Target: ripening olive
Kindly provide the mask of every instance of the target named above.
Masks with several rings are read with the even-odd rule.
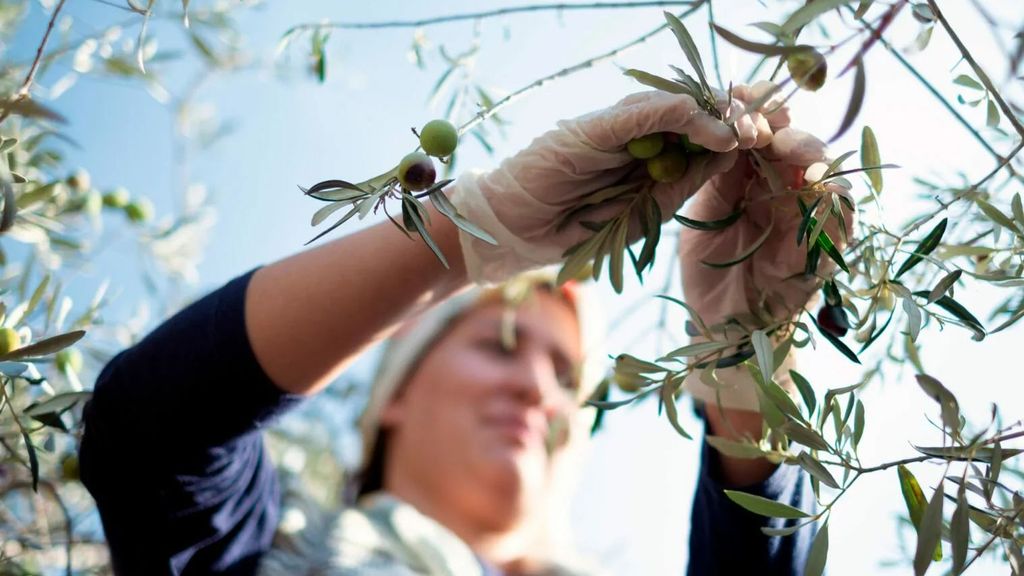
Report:
[[[22,346],[21,338],[20,337],[16,330],[10,327],[0,328],[0,354],[6,354]]]
[[[80,479],[80,466],[78,457],[74,454],[69,454],[61,461],[61,468],[62,478],[67,481],[75,481]]]
[[[827,75],[827,63],[823,55],[815,49],[809,47],[805,50],[800,50],[789,55],[786,59],[787,67],[793,79],[800,88],[811,91],[816,91],[824,85]]]
[[[436,177],[436,171],[433,163],[429,156],[420,152],[414,152],[405,156],[401,161],[398,168],[398,177],[399,181],[403,187],[411,191],[421,191],[426,189],[434,184]]]
[[[662,133],[653,133],[629,141],[626,147],[628,152],[636,159],[649,159],[654,157],[661,153],[664,147],[665,141]]]
[[[126,188],[122,187],[118,187],[104,194],[102,198],[103,204],[108,207],[115,208],[123,208],[131,201],[130,194]]]
[[[77,373],[81,371],[83,364],[83,355],[77,348],[67,348],[57,352],[55,359],[56,365],[59,371],[64,372],[73,372]]]
[[[420,131],[420,144],[425,153],[429,155],[441,158],[449,156],[454,152],[457,146],[459,136],[456,127],[451,123],[446,120],[440,119],[436,119],[427,123]]]
[[[825,305],[818,311],[817,320],[819,327],[830,334],[839,337],[845,336],[850,327],[845,310],[840,306]]]
[[[142,197],[129,203],[124,207],[125,213],[130,221],[137,223],[141,223],[146,222],[152,219],[154,214],[154,207],[151,201],[147,198]]]
[[[672,183],[681,179],[686,173],[689,163],[687,155],[682,149],[674,148],[665,151],[653,158],[647,160],[646,164],[648,172],[652,179],[658,182],[667,183]]]

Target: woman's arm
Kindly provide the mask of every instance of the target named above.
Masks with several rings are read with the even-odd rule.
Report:
[[[253,277],[246,299],[246,324],[250,342],[260,365],[279,387],[291,393],[309,395],[321,390],[363,350],[385,337],[413,310],[443,299],[468,284],[457,229],[448,219],[431,210],[431,234],[447,258],[452,269],[446,269],[420,240],[411,241],[387,222],[287,258],[258,270]]]

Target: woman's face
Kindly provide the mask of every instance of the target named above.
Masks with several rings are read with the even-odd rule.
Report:
[[[499,303],[479,305],[461,318],[426,354],[401,391],[383,411],[381,423],[389,431],[384,486],[435,517],[456,513],[472,513],[479,522],[493,523],[495,528],[516,522],[543,497],[551,462],[558,452],[549,455],[548,432],[555,421],[569,422],[578,408],[577,376],[582,354],[579,329],[574,310],[566,302],[549,294],[539,292],[515,310],[516,345],[510,349],[503,345],[501,331],[505,306]],[[429,510],[434,502],[445,510]]]

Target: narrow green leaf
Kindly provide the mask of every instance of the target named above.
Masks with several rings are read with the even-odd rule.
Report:
[[[457,227],[471,235],[483,241],[493,245],[497,245],[497,241],[488,233],[465,218],[450,201],[442,191],[439,190],[429,195],[431,202],[439,212],[449,218]]]
[[[1014,218],[1021,230],[1024,230],[1024,203],[1021,198],[1021,194],[1019,192],[1014,195],[1011,203],[1012,211]]]
[[[666,414],[672,427],[682,436],[687,439],[692,439],[692,437],[682,426],[679,421],[678,410],[675,398],[675,392],[682,383],[682,379],[673,378],[669,377],[662,385],[661,390],[661,398],[666,411]]]
[[[695,43],[681,20],[671,13],[666,11],[664,15],[686,57],[697,74],[705,93],[710,93],[710,86],[707,80],[706,75],[699,52]]]
[[[807,409],[809,418],[813,414],[816,408],[816,398],[813,388],[807,379],[795,370],[790,370],[789,373],[792,380],[796,386]]]
[[[812,449],[823,451],[829,451],[829,444],[819,433],[795,421],[792,420],[785,423],[781,428],[790,440]]]
[[[633,78],[642,84],[660,90],[675,94],[687,94],[694,96],[696,95],[691,94],[689,88],[678,82],[655,75],[641,70],[633,69],[627,69],[624,74]]]
[[[672,216],[676,221],[683,225],[696,230],[707,231],[715,231],[727,228],[734,223],[743,215],[744,211],[741,207],[724,218],[708,221],[701,221],[688,218],[679,214]]]
[[[865,125],[862,130],[861,149],[861,164],[862,168],[878,166],[882,164],[876,138],[871,128]],[[866,173],[873,188],[877,194],[881,194],[883,187],[883,176],[881,170],[871,170]]]
[[[32,118],[42,118],[65,124],[65,118],[58,113],[30,98],[23,98],[25,99],[15,100],[0,101],[0,113],[5,113]]]
[[[902,464],[898,466],[898,473],[901,491],[908,511],[908,515],[915,529],[919,529],[927,502],[919,483],[914,475],[906,466]]]
[[[829,543],[828,528],[827,520],[821,527],[815,537],[813,542],[805,565],[804,576],[821,576],[824,572],[827,561]]]
[[[989,99],[987,105],[987,114],[986,125],[991,128],[994,128],[998,126],[1000,119],[1000,114],[999,109],[994,100]]]
[[[793,34],[800,28],[809,23],[824,13],[834,9],[851,3],[854,0],[817,0],[807,4],[794,12],[781,26],[786,33]]]
[[[874,0],[861,0],[854,14],[855,18],[863,18],[874,2]]]
[[[845,113],[837,132],[830,138],[829,142],[833,142],[841,137],[850,128],[857,117],[863,105],[866,88],[866,75],[862,58],[858,58],[855,62],[855,74],[851,96]],[[819,1],[807,6],[816,6],[826,0],[819,0]]]
[[[753,346],[761,373],[765,381],[771,380],[775,370],[773,355],[773,348],[770,340],[763,330],[755,330],[751,335],[750,339]]]
[[[937,299],[934,303],[953,315],[974,333],[973,339],[978,340],[983,339],[987,333],[981,322],[962,305],[948,295],[944,295]],[[915,296],[926,298],[929,296],[929,292],[925,291],[914,292]]]
[[[1012,219],[1004,214],[996,207],[982,199],[978,198],[975,201],[984,214],[992,221],[1004,227],[1014,233],[1019,235],[1019,230]]]
[[[933,303],[946,294],[953,285],[958,281],[961,276],[963,271],[960,269],[956,269],[943,277],[933,288],[928,295],[928,303]]]
[[[765,451],[761,449],[758,445],[748,442],[741,442],[735,441],[722,437],[709,435],[704,438],[706,442],[725,456],[743,459],[756,459],[765,457]]]
[[[403,198],[403,213],[413,225],[417,233],[446,269],[450,268],[448,261],[427,230],[420,212],[420,207],[418,203],[413,200],[407,198]]]
[[[918,541],[913,564],[916,576],[922,576],[933,561],[941,560],[942,556],[941,547],[941,539],[943,518],[942,513],[944,501],[944,483],[940,482],[926,508],[922,517],[918,532]]]
[[[83,329],[70,332],[38,341],[31,344],[11,351],[6,354],[0,355],[0,361],[19,360],[17,359],[43,356],[51,354],[70,346],[82,338],[86,333]]]
[[[923,257],[929,254],[937,248],[946,229],[948,218],[943,218],[926,236],[920,243],[916,249],[899,268],[894,278],[898,278],[911,269],[921,261]]]
[[[5,152],[14,147],[18,142],[17,138],[11,137],[13,138],[0,138],[0,153]]]
[[[855,363],[860,364],[861,362],[855,353],[844,343],[837,337],[827,331],[822,330],[816,319],[811,315],[812,322],[818,330],[819,333],[842,354]]]
[[[863,434],[866,422],[865,421],[865,408],[863,402],[858,399],[856,406],[854,420],[853,439],[853,443],[855,450],[858,446]]]
[[[22,436],[25,443],[28,456],[30,472],[31,474],[33,491],[38,492],[39,470],[39,464],[36,450],[28,433],[23,430],[21,430]]]
[[[973,78],[964,74],[960,74],[952,81],[956,84],[968,88],[981,91],[985,90],[984,86],[977,81]]]
[[[774,500],[755,495],[733,490],[724,490],[726,496],[731,500],[743,508],[753,513],[768,517],[792,519],[809,518],[811,515],[801,510]]]
[[[710,262],[702,260],[704,265],[714,268],[727,268],[743,262],[748,259],[756,253],[768,238],[774,226],[774,220],[772,220],[761,235],[755,241],[751,246],[732,259],[722,262]]]
[[[699,342],[690,344],[674,350],[664,355],[661,359],[669,359],[681,357],[686,357],[699,356],[716,352],[735,346],[737,343],[727,342],[709,341],[711,342]]]
[[[924,447],[914,446],[914,449],[923,454],[934,457],[952,460],[973,460],[983,462],[991,462],[995,456],[995,449],[988,447],[980,447],[976,448],[953,446],[955,447]],[[1024,449],[1016,449],[1002,448],[1000,451],[1000,457],[1002,461],[1019,456],[1024,450]]]
[[[967,498],[962,484],[957,499],[957,503],[950,522],[950,539],[952,547],[952,574],[959,574],[963,571],[970,545],[969,512]]]
[[[820,482],[834,489],[841,489],[839,484],[825,466],[807,452],[801,452],[797,458],[797,464]]]
[[[849,274],[850,270],[843,257],[840,251],[825,231],[821,231],[817,237],[817,243],[822,249],[836,264],[840,269]]]
[[[27,407],[22,413],[27,416],[34,417],[48,413],[59,413],[73,406],[79,402],[87,400],[92,396],[92,392],[70,392],[56,395],[42,402]]]
[[[807,50],[808,46],[804,45],[796,46],[776,44],[768,44],[747,40],[732,32],[714,23],[713,29],[725,40],[731,44],[746,51],[767,56],[783,56]]]
[[[798,196],[797,201],[802,214],[802,219],[797,229],[797,247],[802,244],[803,238],[814,225],[810,222],[814,218],[814,214],[823,197],[817,198],[808,208]]]

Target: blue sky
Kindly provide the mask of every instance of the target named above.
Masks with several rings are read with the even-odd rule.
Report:
[[[192,162],[191,177],[209,188],[219,216],[200,268],[200,288],[211,288],[255,266],[298,251],[314,233],[308,222],[318,203],[304,199],[296,187],[329,178],[360,180],[389,168],[416,144],[408,129],[441,114],[427,107],[428,91],[442,72],[436,50],[428,51],[428,69],[420,71],[406,60],[413,30],[335,31],[328,46],[328,80],[321,86],[300,73],[277,78],[269,66],[279,36],[290,24],[323,20],[370,21],[480,10],[484,2],[391,3],[272,2],[241,14],[240,25],[250,50],[265,65],[208,82],[196,100],[237,126],[235,132]],[[581,545],[617,573],[683,573],[690,498],[698,460],[698,444],[679,439],[650,403],[608,415],[607,431],[598,437],[575,508]],[[864,112],[847,135],[832,146],[835,154],[858,147],[861,124],[870,124],[878,137],[884,161],[900,164],[905,170],[886,174],[887,190],[879,217],[896,227],[921,206],[909,177],[956,178],[959,169],[972,181],[991,169],[993,161],[883,50],[874,50],[867,58],[869,90]],[[121,185],[152,196],[160,213],[174,210],[181,202],[171,143],[173,115],[140,88],[117,81],[84,80],[53,103],[70,121],[69,132],[82,148],[69,152],[101,188]],[[515,88],[628,41],[662,22],[659,10],[515,15],[481,24],[475,78],[498,93]],[[460,166],[487,168],[557,122],[613,103],[639,86],[620,74],[619,66],[668,73],[667,64],[684,65],[673,37],[663,34],[623,57],[548,86],[507,109],[506,138],[494,138],[494,158],[473,143],[460,148]],[[998,399],[1007,421],[1024,416],[1019,376],[1000,371],[1020,328],[977,345],[960,329],[926,335],[925,365],[959,395],[969,414],[982,414]],[[897,558],[895,518],[902,506],[894,472],[861,479],[833,518],[830,574],[883,573],[878,562]],[[861,456],[871,462],[911,455],[910,443],[934,443],[938,440],[919,407],[930,409],[908,370],[893,370],[864,394],[870,418]],[[623,297],[601,288],[611,318],[640,299],[651,301],[617,328],[608,350],[653,355],[653,340],[642,335],[655,323],[660,307],[649,299],[672,257],[665,242],[659,269],[643,289],[631,280]],[[849,95],[849,76],[814,94],[800,94],[793,102],[794,123],[824,137],[835,131]],[[122,264],[137,255],[131,242],[122,240],[113,243],[79,280],[86,293],[108,275],[123,287],[123,304],[142,294],[136,267]],[[908,56],[951,100],[958,93],[951,78],[966,71],[943,34],[938,29],[925,56]],[[997,46],[962,1],[943,3],[982,63],[1002,64]],[[831,349],[801,359],[812,382],[834,387],[855,382],[859,372]],[[131,15],[99,2],[74,2],[67,6],[76,30],[87,33]],[[747,23],[772,18],[757,2],[716,2],[718,19],[725,27],[754,35]],[[457,54],[473,41],[473,24],[464,21],[426,29],[428,40]],[[723,76],[741,81],[749,68],[750,57],[721,45]],[[157,22],[151,31],[165,51],[182,45],[184,38],[177,22]],[[909,46],[918,28],[911,18],[902,16],[891,33],[897,46]],[[169,70],[165,83],[173,91],[187,83],[196,62],[188,61]],[[960,294],[966,303],[986,310],[994,293],[974,289]],[[709,62],[703,13],[688,22]],[[1019,22],[1015,0],[985,3]],[[66,71],[56,67],[42,76],[41,85],[50,85]],[[964,108],[966,117],[983,127],[983,111]],[[941,470],[922,466],[919,477],[933,481]],[[135,312],[121,303],[110,314],[125,317]],[[304,39],[292,56],[300,60],[307,44]],[[32,21],[43,24],[36,5]],[[355,368],[357,378],[368,370],[366,365]]]

